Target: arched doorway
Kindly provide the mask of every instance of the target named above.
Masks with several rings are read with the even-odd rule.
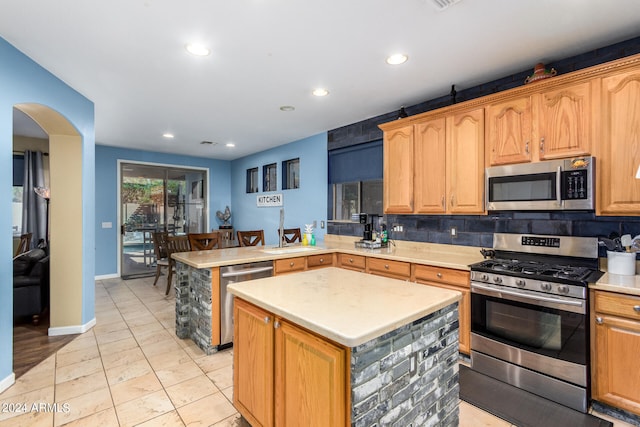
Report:
[[[28,116],[43,129],[49,137],[49,158],[51,198],[50,205],[50,320],[49,335],[62,335],[66,333],[77,333],[75,326],[82,324],[83,264],[82,239],[83,230],[82,203],[82,137],[75,127],[61,114],[47,106],[41,104],[26,103],[13,106]],[[68,327],[73,328],[65,333]]]

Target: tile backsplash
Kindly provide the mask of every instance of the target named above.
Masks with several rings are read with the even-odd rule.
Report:
[[[620,235],[629,234],[633,237],[640,234],[640,217],[609,217],[597,216],[592,212],[499,212],[486,215],[386,215],[378,220],[386,224],[389,231],[394,226],[402,226],[403,232],[390,231],[390,239],[481,247],[493,247],[493,233],[523,233],[578,236],[587,237],[609,236],[612,231]],[[337,235],[362,236],[364,226],[358,223],[338,222],[328,221],[326,232]],[[600,256],[606,256],[606,249],[600,248]],[[451,228],[456,229],[456,236],[452,237]]]

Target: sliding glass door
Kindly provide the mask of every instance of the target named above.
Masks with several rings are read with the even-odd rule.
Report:
[[[120,171],[121,181],[120,185],[121,203],[121,275],[124,279],[155,274],[156,269],[152,233],[156,231],[166,231],[173,235],[202,232],[207,229],[206,218],[206,199],[208,192],[206,186],[206,171],[145,164],[121,163]]]

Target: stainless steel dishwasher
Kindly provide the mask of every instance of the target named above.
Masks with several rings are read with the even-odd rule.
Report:
[[[227,292],[227,287],[229,284],[262,278],[271,277],[273,274],[273,261],[264,261],[252,263],[242,264],[220,267],[220,322],[221,336],[220,347],[231,345],[233,338],[233,295]]]

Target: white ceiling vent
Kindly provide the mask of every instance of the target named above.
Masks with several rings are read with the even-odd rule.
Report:
[[[459,2],[461,0],[427,0],[427,2],[432,4],[436,9],[440,11],[444,10],[453,5]]]

